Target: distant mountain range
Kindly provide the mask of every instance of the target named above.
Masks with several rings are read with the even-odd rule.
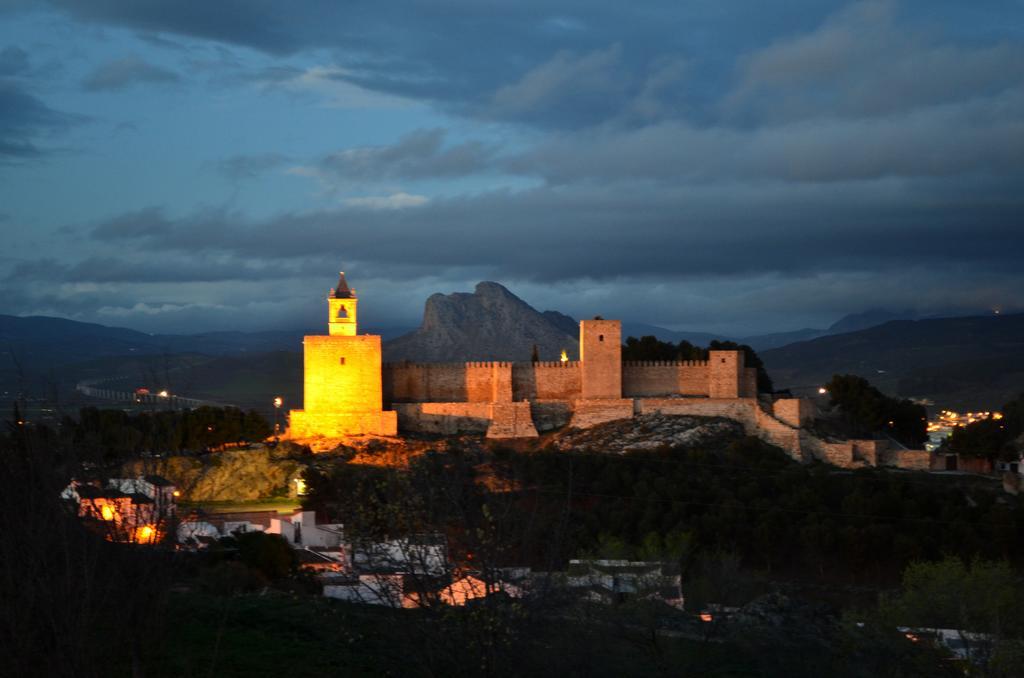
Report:
[[[241,355],[273,351],[301,351],[303,335],[320,333],[321,329],[303,329],[250,332],[228,331],[193,334],[149,334],[130,329],[42,316],[22,317],[0,314],[0,355],[24,366],[69,364],[110,356],[195,353],[209,355]],[[387,339],[408,332],[407,328],[367,329],[368,332],[380,334]]]
[[[858,373],[889,393],[931,399],[945,406],[972,409],[996,407],[1024,388],[1024,314],[910,320],[893,318],[904,315],[881,310],[849,315],[824,330],[812,329],[736,338],[701,332],[678,332],[652,325],[625,322],[623,337],[652,335],[666,341],[686,340],[705,347],[712,339],[730,339],[752,345],[761,354],[777,386],[811,394],[835,373]],[[125,376],[129,385],[167,387],[184,395],[250,406],[264,406],[271,396],[283,393],[291,404],[301,400],[301,336],[324,331],[215,332],[190,335],[152,335],[127,329],[55,318],[0,316],[0,395],[28,390],[35,394],[74,400],[74,383],[80,379]],[[556,360],[564,348],[574,360],[578,355],[578,327],[575,319],[555,311],[538,311],[498,283],[481,282],[472,293],[436,294],[427,299],[422,326],[410,332],[366,330],[384,335],[385,360],[446,361],[483,360],[529,360],[535,344],[541,360]]]
[[[1024,314],[1012,314],[914,320],[896,320],[866,329],[821,337],[759,352],[776,384],[803,393],[811,393],[834,374],[850,373],[862,376],[889,393],[932,400],[949,408],[990,409],[998,406],[1024,390]]]
[[[746,336],[732,336],[702,332],[676,331],[652,325],[627,322],[623,324],[623,335],[639,337],[644,336],[654,336],[663,341],[677,342],[684,340],[696,345],[705,346],[712,340],[728,340],[747,345],[759,351],[783,346],[791,343],[813,339],[818,337],[855,331],[882,324],[889,321],[899,319],[909,319],[914,317],[911,312],[896,313],[877,309],[845,316],[825,329],[817,329],[807,328],[783,332]]]

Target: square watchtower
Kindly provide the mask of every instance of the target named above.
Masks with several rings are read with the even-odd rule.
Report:
[[[596,318],[592,320],[581,320],[580,325],[580,358],[582,369],[581,398],[586,399],[622,399],[621,326],[621,321]]]

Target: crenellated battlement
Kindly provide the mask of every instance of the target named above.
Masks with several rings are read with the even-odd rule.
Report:
[[[706,360],[688,360],[686,361],[622,361],[623,368],[652,367],[700,367],[707,368],[710,362]]]
[[[545,368],[557,368],[561,369],[574,368],[580,368],[580,361],[536,361],[538,362],[523,363],[524,366],[540,367]]]
[[[408,361],[400,361],[396,362],[386,362],[382,364],[385,369],[440,369],[465,368],[506,368],[511,369],[514,363],[510,361],[484,361],[452,362],[438,363],[434,362],[428,363]]]

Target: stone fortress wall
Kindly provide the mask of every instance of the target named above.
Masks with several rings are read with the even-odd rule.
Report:
[[[538,433],[566,426],[586,428],[610,421],[651,413],[722,417],[740,422],[748,433],[780,447],[798,461],[818,460],[847,468],[884,465],[919,468],[921,451],[895,450],[882,440],[824,441],[803,428],[814,416],[814,406],[804,398],[774,398],[757,392],[757,369],[745,367],[743,351],[710,351],[708,361],[622,361],[620,321],[599,320],[580,323],[581,360],[560,362],[479,362],[428,364],[407,362],[383,364],[383,401],[396,411],[400,430],[446,434],[483,433],[492,438],[536,437]]]
[[[549,362],[383,363],[383,383],[384,401],[392,403],[425,402],[476,402],[538,400],[571,400],[583,398],[583,363],[579,361]],[[626,398],[671,396],[709,397],[711,392],[711,369],[708,361],[682,361],[678,362],[621,362],[618,394]],[[719,391],[731,394],[722,397],[753,397],[756,393],[756,369],[743,367],[733,384],[728,384],[728,375],[718,377],[716,384]]]
[[[925,451],[894,449],[882,440],[825,441],[817,438],[804,427],[814,416],[814,407],[808,400],[757,394],[757,370],[746,367],[742,350],[713,350],[706,361],[622,362],[621,321],[596,318],[580,322],[580,361],[555,362],[381,363],[381,337],[357,334],[355,292],[348,289],[343,273],[336,288],[329,293],[329,335],[305,337],[304,410],[291,411],[290,434],[297,438],[316,436],[331,437],[358,434],[395,435],[397,430],[443,434],[482,433],[491,438],[528,438],[566,425],[583,428],[647,413],[724,417],[740,422],[747,432],[781,448],[798,461],[818,460],[848,468],[882,465],[920,468]]]

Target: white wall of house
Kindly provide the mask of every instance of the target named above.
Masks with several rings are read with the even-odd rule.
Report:
[[[295,547],[336,548],[341,545],[344,537],[343,524],[316,524],[315,511],[298,511],[289,518],[272,518],[266,532],[272,534],[279,534]]]

